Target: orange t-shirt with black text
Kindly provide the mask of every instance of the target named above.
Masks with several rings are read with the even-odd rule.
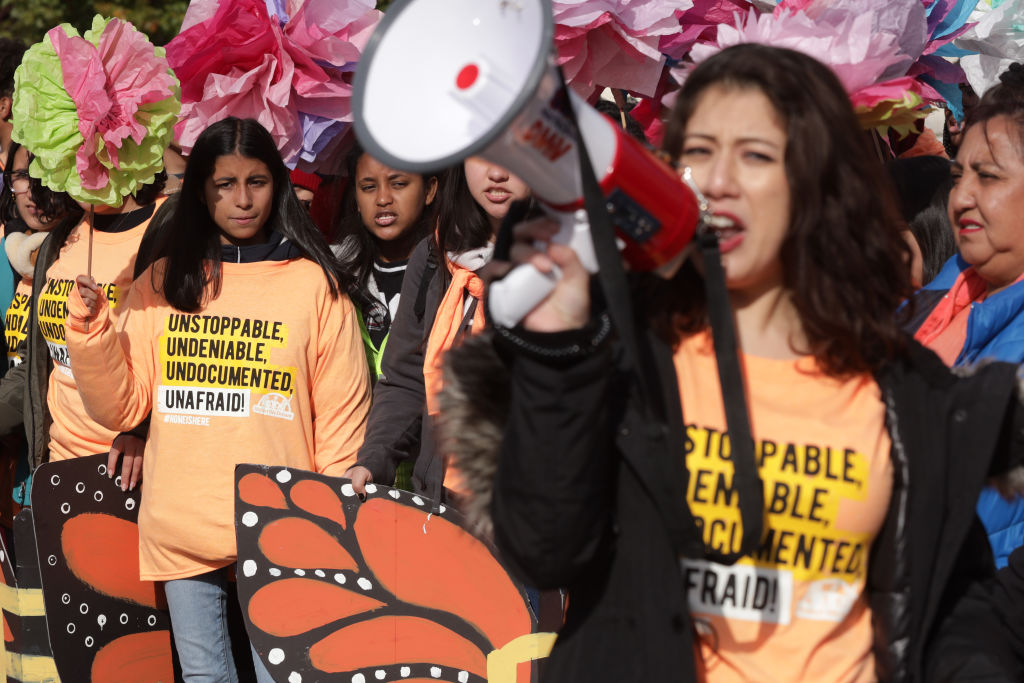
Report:
[[[65,341],[65,324],[68,313],[68,298],[78,276],[88,272],[89,250],[89,225],[84,219],[70,234],[55,261],[46,272],[46,279],[35,305],[40,332],[46,341],[54,365],[49,378],[47,404],[52,420],[49,445],[51,461],[56,461],[86,456],[107,451],[118,432],[103,427],[90,418],[79,395],[78,386]],[[146,220],[139,225],[121,232],[93,231],[92,276],[105,292],[111,314],[116,322],[125,293],[130,287],[139,245],[150,221]]]
[[[812,356],[784,361],[743,355],[743,362],[756,459],[764,486],[765,531],[759,551],[729,567],[705,561],[686,560],[683,564],[684,582],[700,641],[707,681],[875,681],[870,610],[865,593],[870,547],[887,514],[892,488],[890,446],[880,389],[870,374],[839,380],[820,373]],[[715,359],[709,333],[687,337],[674,355],[686,425],[686,460],[689,476],[687,499],[707,546],[721,551],[737,550],[742,533],[737,496],[731,487],[733,470]]]
[[[68,344],[85,403],[99,422],[115,430],[123,430],[153,410],[143,463],[143,494],[139,513],[140,571],[142,580],[170,580],[203,574],[236,561],[234,523],[234,468],[241,463],[287,466],[341,477],[352,464],[362,443],[372,392],[356,313],[347,296],[332,297],[325,274],[317,263],[301,259],[222,264],[221,292],[197,313],[184,313],[171,307],[152,283],[162,283],[163,259],[142,274],[126,297],[116,333],[105,306],[86,332],[83,323],[86,310],[76,288],[70,302]]]
[[[14,296],[5,314],[5,333],[7,348],[7,358],[9,369],[21,363],[23,359],[18,354],[17,350],[22,341],[27,337],[32,293],[32,280],[23,278],[19,282],[15,290]]]

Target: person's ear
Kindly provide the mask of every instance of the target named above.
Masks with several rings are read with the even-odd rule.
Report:
[[[432,203],[436,195],[438,186],[438,179],[436,176],[432,176],[427,179],[427,190],[425,200],[425,205],[428,206]]]
[[[11,96],[0,96],[0,120],[7,120],[11,117],[13,100]]]

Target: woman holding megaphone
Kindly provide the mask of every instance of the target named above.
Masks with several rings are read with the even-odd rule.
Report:
[[[541,588],[567,587],[570,597],[566,621],[546,669],[546,681],[674,680],[872,680],[1015,679],[1001,627],[984,598],[994,567],[973,506],[985,478],[1004,473],[1021,459],[1000,436],[1022,418],[1015,396],[1015,368],[995,363],[957,380],[935,356],[901,332],[896,311],[911,291],[907,248],[901,239],[881,167],[867,146],[843,87],[828,68],[801,53],[746,44],[723,51],[695,68],[682,89],[665,137],[665,150],[681,170],[686,166],[708,202],[736,332],[757,477],[764,485],[757,515],[763,528],[751,551],[743,540],[747,517],[735,480],[740,473],[725,416],[704,288],[716,263],[689,260],[668,281],[635,281],[642,375],[651,391],[645,399],[621,363],[625,329],[609,335],[606,315],[590,293],[590,277],[570,248],[556,244],[537,249],[557,228],[544,220],[520,225],[510,259],[561,274],[553,293],[512,329],[498,330],[493,343],[509,372],[509,406],[494,484],[492,508],[497,546],[524,579]]]

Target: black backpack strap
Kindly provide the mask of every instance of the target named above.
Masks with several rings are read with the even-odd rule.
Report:
[[[422,321],[425,313],[426,303],[426,298],[430,283],[437,271],[439,263],[438,257],[436,253],[435,243],[432,241],[428,243],[428,252],[425,267],[414,304],[413,311],[419,321]]]

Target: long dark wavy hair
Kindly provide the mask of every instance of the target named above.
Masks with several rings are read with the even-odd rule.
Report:
[[[349,181],[343,196],[343,207],[338,224],[337,232],[338,238],[348,249],[341,255],[342,267],[354,278],[355,284],[364,291],[373,270],[373,263],[379,252],[379,246],[374,237],[365,226],[359,213],[356,201],[357,182],[356,170],[359,160],[365,152],[359,144],[355,143],[346,160],[345,166]],[[435,201],[425,206],[416,225],[409,228],[416,237],[409,242],[414,246],[430,233],[435,223],[435,208],[438,203],[435,195]],[[431,178],[440,178],[435,174],[421,175],[425,185]]]
[[[790,191],[791,226],[781,248],[784,283],[800,316],[808,347],[798,351],[813,354],[822,370],[834,377],[879,370],[884,363],[901,355],[908,345],[896,312],[913,291],[910,273],[910,250],[898,231],[901,221],[880,160],[875,156],[838,79],[826,66],[799,52],[761,45],[745,44],[725,49],[698,66],[684,83],[666,129],[663,148],[674,162],[680,158],[686,126],[705,90],[715,87],[757,90],[768,98],[787,130],[785,165]],[[703,280],[689,263],[666,285],[647,285],[640,303],[656,330],[673,343],[707,325]]]
[[[230,117],[211,125],[199,136],[188,159],[184,178],[177,204],[164,232],[173,238],[164,240],[156,251],[157,256],[167,256],[161,291],[170,305],[181,311],[194,312],[219,295],[222,275],[220,231],[203,201],[205,184],[213,174],[218,157],[236,154],[261,161],[270,169],[274,194],[271,214],[265,226],[268,232],[274,229],[293,243],[305,257],[319,264],[328,280],[332,297],[350,289],[351,277],[342,272],[321,233],[294,194],[288,171],[270,134],[255,120]]]

